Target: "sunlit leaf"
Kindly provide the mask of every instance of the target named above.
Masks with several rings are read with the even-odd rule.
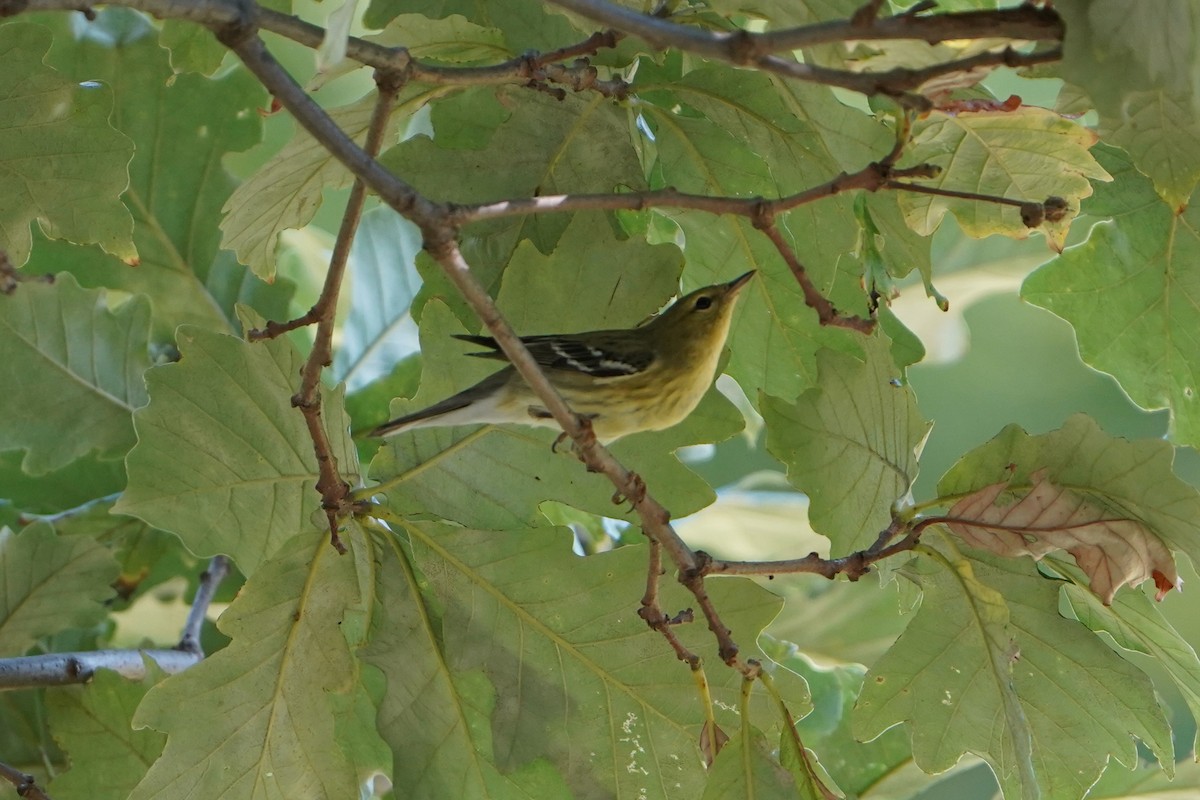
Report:
[[[903,165],[930,163],[942,168],[934,179],[911,181],[924,186],[986,195],[1039,204],[1052,196],[1064,198],[1070,210],[1068,218],[1078,211],[1080,201],[1093,192],[1089,180],[1107,180],[1109,176],[1088,151],[1096,141],[1096,135],[1076,122],[1044,109],[1024,107],[1012,112],[992,111],[951,114],[935,111],[913,126],[914,144],[906,150]],[[899,198],[909,224],[922,235],[930,235],[938,228],[946,211],[953,212],[964,232],[980,238],[995,233],[1024,238],[1029,232],[1017,208],[992,201],[968,200],[903,191]],[[1067,231],[1064,226],[1044,230],[1051,245],[1061,251]]]
[[[301,227],[311,221],[321,204],[324,190],[349,186],[353,176],[342,164],[304,130],[298,130],[287,146],[229,195],[222,209],[221,246],[235,251],[239,259],[265,280],[274,275],[276,250],[279,234],[284,230]],[[328,111],[329,115],[342,131],[362,145],[377,101],[372,92],[354,103]],[[410,87],[402,92],[393,109],[384,142],[394,141],[397,126],[431,99],[447,92],[446,87]]]

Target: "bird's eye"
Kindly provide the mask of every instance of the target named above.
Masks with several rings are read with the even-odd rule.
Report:
[[[695,301],[694,308],[698,310],[702,310],[710,308],[713,302],[712,298],[708,296],[701,296]]]

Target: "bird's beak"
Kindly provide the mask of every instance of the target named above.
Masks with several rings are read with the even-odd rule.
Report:
[[[756,270],[751,270],[726,284],[727,296],[735,296],[750,280],[756,274]]]

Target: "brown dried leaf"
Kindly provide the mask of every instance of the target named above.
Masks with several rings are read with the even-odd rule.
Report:
[[[948,523],[949,529],[971,545],[1009,558],[1028,554],[1037,560],[1056,550],[1066,550],[1090,579],[1092,591],[1108,605],[1122,585],[1136,586],[1148,579],[1154,579],[1158,600],[1179,583],[1173,556],[1165,544],[1142,522],[1100,505],[1087,496],[1047,480],[1044,469],[1031,474],[1032,486],[1013,490],[1007,481],[990,485],[963,498],[950,509],[949,516],[957,521]]]

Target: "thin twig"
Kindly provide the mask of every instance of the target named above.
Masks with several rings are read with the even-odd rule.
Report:
[[[323,369],[332,363],[332,342],[337,304],[351,247],[361,218],[367,191],[366,185],[361,178],[356,178],[349,196],[320,297],[305,315],[285,323],[270,322],[264,330],[250,331],[250,340],[270,338],[315,321],[317,329],[313,347],[301,371],[301,387],[292,399],[292,404],[301,410],[312,440],[319,471],[316,489],[320,493],[330,532],[330,541],[341,553],[345,550],[337,532],[351,487],[340,475],[338,462],[322,419],[320,376]],[[404,80],[400,74],[379,72],[376,76],[379,95],[367,133],[364,151],[373,160],[381,151],[393,107]]]
[[[850,329],[869,335],[875,327],[875,320],[854,315],[842,315],[826,297],[816,288],[803,265],[787,242],[770,214],[764,214],[754,220],[755,227],[764,233],[776,248],[791,271],[802,291],[807,305],[817,311],[820,324]]]
[[[738,658],[739,649],[732,637],[732,632],[721,620],[704,584],[704,578],[706,574],[706,564],[710,559],[703,551],[696,553],[697,568],[688,570],[681,570],[679,580],[695,597],[708,623],[709,629],[717,639],[719,655],[727,665],[740,669],[744,674],[749,675],[746,664],[740,662]]]
[[[859,15],[866,7],[859,9],[850,20],[825,22],[797,28],[754,34],[755,47],[762,54],[799,49],[816,45],[852,41],[917,40],[932,44],[952,40],[983,39],[997,38],[1027,41],[1062,41],[1065,30],[1063,20],[1052,8],[1040,7],[1028,3],[1016,8],[957,12],[923,16],[912,15],[911,11],[883,19],[872,18],[868,23]],[[880,4],[874,3],[876,13]]]
[[[714,559],[702,550],[696,556],[704,561],[701,571],[704,575],[723,574],[773,576],[779,574],[798,574],[803,573],[818,574],[830,580],[842,573],[851,581],[856,581],[869,572],[872,564],[902,552],[913,549],[919,542],[922,533],[929,525],[948,521],[943,517],[930,517],[911,520],[895,518],[870,547],[839,558],[824,559],[815,551],[802,558],[774,561],[743,562]],[[904,537],[893,544],[888,544],[902,533]]]
[[[181,637],[176,649],[203,658],[204,654],[200,641],[202,625],[217,590],[229,571],[229,562],[227,557],[220,555],[212,557],[206,570],[201,574],[199,584],[185,623]]]
[[[885,188],[902,191],[953,198],[979,201],[1018,207],[1022,207],[1031,203],[1030,201],[977,193],[944,189],[939,187],[911,184],[893,180],[889,180],[885,183]]]
[[[914,28],[925,24],[925,17],[903,16],[888,35],[871,37],[876,26],[843,22],[832,39],[830,29],[823,29],[810,40],[805,29],[759,34],[741,30],[730,33],[716,33],[682,25],[603,0],[550,0],[555,4],[607,26],[625,31],[659,47],[672,47],[741,66],[750,66],[796,79],[836,86],[868,95],[881,94],[903,99],[906,104],[923,108],[930,104],[925,98],[908,96],[907,92],[941,75],[991,66],[1024,66],[1062,58],[1059,48],[1026,55],[1007,49],[1001,52],[985,52],[972,57],[919,69],[898,68],[880,73],[848,72],[783,58],[770,53],[822,42],[868,38],[925,38],[911,35]],[[1019,26],[1021,32],[1011,38],[1062,39],[1062,21],[1051,9],[1030,27]],[[964,28],[975,31],[975,37],[1010,38],[1004,29],[993,26],[987,31],[986,17],[971,16]],[[960,37],[947,35],[953,26],[947,26],[935,35],[934,41]]]
[[[684,646],[671,627],[683,621],[691,621],[690,609],[685,610],[674,618],[669,618],[659,604],[658,599],[660,582],[663,571],[661,553],[663,548],[657,539],[650,538],[648,548],[647,581],[646,591],[642,599],[638,614],[650,628],[660,633],[676,653],[678,659],[687,663],[694,669],[698,669],[701,658]]]
[[[51,800],[49,795],[37,785],[34,775],[24,773],[5,763],[0,761],[0,777],[6,780],[14,786],[18,796],[30,800]]]
[[[807,204],[853,190],[877,191],[888,186],[890,180],[897,177],[916,179],[937,177],[941,169],[928,163],[902,168],[891,168],[886,159],[874,162],[853,173],[842,173],[827,182],[797,193],[776,198],[722,196],[691,194],[669,189],[625,193],[546,195],[535,197],[512,198],[476,204],[452,204],[449,217],[456,226],[475,222],[536,213],[567,213],[585,210],[618,210],[641,211],[653,208],[667,208],[702,211],[719,215],[728,214],[752,218],[763,213],[779,214]],[[912,184],[902,184],[899,188],[906,188]]]

